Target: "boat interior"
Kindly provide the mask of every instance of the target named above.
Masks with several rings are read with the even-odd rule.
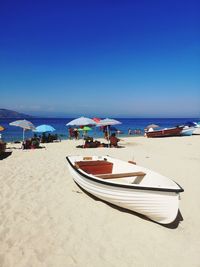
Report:
[[[116,171],[112,171],[114,170],[113,166],[114,166],[113,162],[112,162],[105,160],[85,160],[81,161],[76,161],[75,163],[75,167],[80,169],[89,174],[101,179],[109,179],[110,181],[114,181],[120,183],[138,184],[142,181],[146,174],[145,172],[139,171],[121,172],[117,173]]]
[[[74,167],[75,168],[97,179],[101,179],[114,183],[143,186],[148,187],[171,189],[180,189],[179,185],[171,179],[158,173],[138,165],[132,164],[128,162],[108,156],[70,156],[70,160]]]

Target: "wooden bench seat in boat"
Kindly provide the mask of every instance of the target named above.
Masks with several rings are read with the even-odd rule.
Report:
[[[112,174],[113,164],[114,163],[103,160],[99,160],[93,161],[88,160],[86,161],[79,161],[75,162],[75,167],[78,168],[79,168],[86,172],[90,174],[96,175],[103,174]]]
[[[143,172],[131,172],[129,173],[123,173],[107,174],[103,174],[95,175],[99,178],[106,179],[112,179],[119,178],[128,177],[141,176],[143,177],[147,174]]]

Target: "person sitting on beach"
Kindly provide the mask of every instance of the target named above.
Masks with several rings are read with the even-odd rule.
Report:
[[[31,145],[32,141],[31,139],[27,139],[23,141],[22,145],[22,149],[31,149]]]
[[[79,145],[75,147],[80,148],[91,148],[104,147],[108,147],[108,144],[101,143],[100,141],[95,140],[94,141],[92,137],[87,137],[84,139],[85,141],[84,145]]]
[[[4,143],[1,139],[0,141],[0,155],[3,155],[5,153],[6,149],[6,143]]]
[[[102,143],[96,140],[94,142],[93,137],[86,137],[85,139],[85,143],[83,147],[86,148],[95,148],[100,147],[101,144]]]
[[[121,140],[117,138],[115,133],[112,133],[109,139],[110,141],[110,147],[118,147],[118,142]]]
[[[49,133],[47,137],[47,143],[53,142],[52,141],[52,137],[50,133]]]
[[[40,143],[37,137],[36,136],[32,138],[31,141],[31,148],[39,148]]]
[[[88,137],[84,138],[85,140],[84,148],[88,148],[95,147],[96,146],[92,137]]]
[[[43,133],[42,132],[41,143],[46,143],[47,141],[47,137],[45,133]]]

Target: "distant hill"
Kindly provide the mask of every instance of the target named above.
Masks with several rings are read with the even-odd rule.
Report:
[[[0,109],[0,118],[14,118],[19,119],[30,118],[34,116],[26,115],[28,114],[18,113],[18,112],[6,109]]]

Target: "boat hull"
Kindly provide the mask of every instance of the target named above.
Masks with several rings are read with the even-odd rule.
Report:
[[[176,219],[178,211],[179,203],[179,192],[168,191],[148,190],[136,189],[133,187],[122,187],[110,184],[103,183],[90,179],[89,176],[80,174],[69,161],[69,170],[75,182],[82,188],[94,196],[107,202],[126,209],[139,213],[147,217],[152,220],[157,222],[161,224],[168,224],[172,222]]]
[[[200,135],[200,127],[195,127],[195,130],[193,131],[193,135]]]
[[[193,133],[195,129],[194,127],[190,127],[186,128],[183,128],[182,132],[181,130],[181,135],[184,136],[191,136]]]
[[[149,138],[160,137],[165,137],[176,136],[180,136],[183,129],[183,127],[178,127],[174,128],[169,128],[161,130],[155,130],[150,132],[146,132],[146,136]]]

